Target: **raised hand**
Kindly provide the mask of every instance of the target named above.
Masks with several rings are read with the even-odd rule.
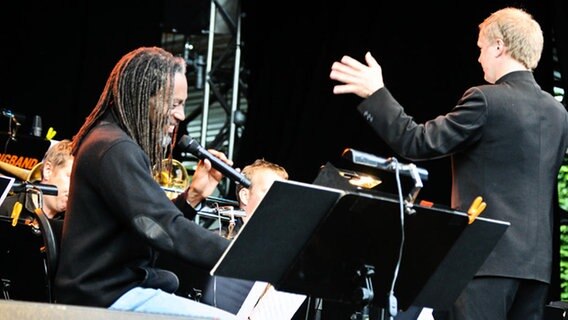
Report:
[[[365,56],[366,65],[348,56],[343,56],[342,61],[337,61],[332,64],[330,76],[331,79],[342,83],[344,84],[335,85],[333,89],[333,94],[341,94],[352,93],[364,98],[366,98],[384,86],[381,67],[368,51]]]

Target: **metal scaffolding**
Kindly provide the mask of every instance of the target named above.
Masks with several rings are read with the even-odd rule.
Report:
[[[208,40],[208,47],[205,64],[205,75],[201,130],[201,143],[209,148],[223,149],[223,145],[228,147],[226,152],[228,159],[233,159],[237,137],[237,126],[244,125],[244,116],[240,109],[241,85],[243,84],[240,78],[241,68],[240,62],[241,58],[241,21],[240,2],[236,0],[229,0],[222,3],[217,0],[211,0]],[[211,105],[214,101],[218,102],[226,114],[226,121],[212,141],[207,141],[207,136],[209,121],[209,113]],[[213,52],[220,49],[216,45],[216,39],[221,36],[229,36],[230,40],[221,53]],[[221,17],[221,21],[216,20]]]
[[[246,82],[243,78],[247,71],[241,66],[241,13],[240,0],[205,0],[202,13],[199,17],[203,17],[203,23],[196,26],[192,24],[185,25],[186,20],[176,20],[172,18],[170,22],[164,24],[166,31],[162,35],[162,45],[170,51],[183,57],[188,65],[187,75],[190,93],[186,105],[186,118],[180,124],[179,139],[184,133],[200,141],[201,145],[208,149],[214,149],[224,152],[231,161],[234,157],[245,122],[245,114],[248,108],[246,97]],[[197,162],[195,156],[182,150],[174,150],[174,158],[181,160],[186,169],[190,171],[195,168]],[[183,2],[175,3],[168,9],[172,16],[179,12],[191,9],[197,10],[194,5]],[[226,178],[218,186],[219,196],[227,196],[231,185]],[[204,18],[207,14],[209,8],[209,22]]]

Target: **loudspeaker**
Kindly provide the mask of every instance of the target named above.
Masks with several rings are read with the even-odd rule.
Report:
[[[205,317],[191,318],[179,316],[172,316],[157,314],[119,311],[100,308],[76,306],[35,302],[28,302],[13,300],[0,300],[0,320],[8,319],[29,320],[35,320],[39,319],[46,320],[76,319],[85,320],[98,320],[102,319],[115,320],[201,320],[214,319]]]

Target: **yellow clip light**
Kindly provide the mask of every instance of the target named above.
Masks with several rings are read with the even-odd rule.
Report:
[[[54,136],[55,136],[57,132],[52,128],[54,127],[50,127],[47,132],[46,135],[46,139],[48,140],[52,140]]]
[[[472,203],[467,213],[468,215],[469,220],[469,224],[470,224],[485,210],[486,206],[486,204],[481,196],[479,196],[475,198],[475,199]]]
[[[12,226],[16,226],[17,223],[20,216],[20,214],[22,210],[22,205],[18,200],[14,205],[11,215],[12,221]]]

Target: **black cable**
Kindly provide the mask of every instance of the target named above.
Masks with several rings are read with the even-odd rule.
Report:
[[[400,175],[398,161],[396,158],[390,158],[391,162],[394,164],[396,181],[397,185],[397,189],[399,201],[399,207],[401,227],[401,243],[399,249],[399,253],[393,276],[393,278],[388,298],[388,311],[391,318],[392,319],[397,315],[398,311],[397,300],[394,294],[394,290],[395,286],[397,280],[402,258],[405,239],[404,218],[404,206],[403,193],[400,179]]]

